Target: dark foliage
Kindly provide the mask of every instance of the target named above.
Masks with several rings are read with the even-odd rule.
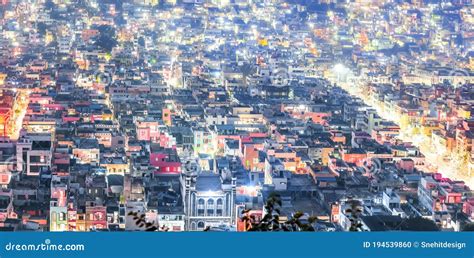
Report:
[[[52,9],[56,8],[56,4],[51,0],[47,0],[44,4],[44,5],[45,10],[54,10]]]
[[[141,47],[145,47],[145,41],[144,37],[139,37],[138,39],[138,43]]]
[[[467,231],[465,232],[470,231],[474,231],[474,223],[467,223],[469,224],[464,225],[462,229],[462,231]]]
[[[435,222],[429,219],[426,219],[422,217],[415,217],[413,218],[408,218],[404,220],[400,226],[400,230],[405,231],[439,231],[439,227],[437,226]]]
[[[253,215],[249,215],[250,210],[246,210],[242,211],[243,216],[241,219],[245,224],[247,231],[316,231],[312,225],[312,224],[318,221],[318,218],[314,216],[309,218],[305,221],[301,220],[304,215],[302,212],[297,212],[290,217],[287,221],[283,222],[280,221],[281,207],[282,203],[281,198],[278,194],[272,194],[268,199],[264,207],[265,213],[264,217],[260,221],[256,221],[255,217]]]
[[[111,52],[112,50],[117,44],[115,29],[113,27],[106,25],[102,25],[98,27],[99,33],[99,35],[96,40],[95,44],[103,49],[108,52]]]
[[[140,228],[144,228],[144,231],[168,231],[168,229],[163,227],[161,228],[153,223],[149,222],[146,221],[145,214],[140,214],[137,212],[129,212],[128,214],[129,216],[133,216],[133,220],[134,220],[136,225]]]
[[[349,219],[351,223],[349,230],[350,231],[362,231],[361,215],[362,213],[362,206],[361,202],[357,200],[349,199],[348,202],[350,204],[350,208],[346,209],[345,211],[346,217],[347,215]]]
[[[36,24],[37,30],[39,34],[44,36],[46,34],[47,28],[48,26],[43,22],[39,22]]]

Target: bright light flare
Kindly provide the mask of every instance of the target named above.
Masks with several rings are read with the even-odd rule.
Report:
[[[347,68],[345,67],[346,66],[340,63],[339,63],[337,64],[333,67],[333,71],[338,74],[342,74],[346,72],[347,72]]]

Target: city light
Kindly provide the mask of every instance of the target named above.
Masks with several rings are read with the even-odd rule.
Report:
[[[469,1],[337,1],[243,0],[43,1],[0,1],[0,190],[0,231],[22,230],[37,231],[343,231],[461,231],[474,226],[474,76],[473,35],[474,15]]]
[[[333,69],[335,73],[339,74],[337,75],[342,75],[346,73],[347,71],[347,69],[343,64],[339,63],[335,65],[334,65]]]

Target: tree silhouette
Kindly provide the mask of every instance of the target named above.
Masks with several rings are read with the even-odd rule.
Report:
[[[140,214],[137,212],[129,212],[128,214],[129,216],[133,216],[133,220],[134,220],[136,225],[140,228],[144,228],[145,230],[143,231],[168,231],[169,229],[164,226],[163,227],[159,227],[159,225],[155,225],[155,223],[148,222],[147,223],[145,214]]]
[[[362,204],[359,200],[355,200],[351,198],[346,202],[348,202],[350,206],[351,207],[345,210],[346,217],[347,215],[351,223],[349,230],[350,231],[362,231],[361,215],[362,213]]]
[[[470,231],[474,231],[474,223],[469,223],[465,225],[464,225],[462,229],[462,231],[466,231],[464,232]]]
[[[316,231],[312,225],[312,224],[320,220],[316,216],[312,216],[307,219],[307,222],[302,220],[304,213],[302,212],[297,212],[290,217],[287,221],[281,222],[280,218],[281,212],[281,207],[282,203],[280,195],[273,193],[268,198],[264,207],[265,215],[260,221],[256,221],[255,217],[249,214],[250,210],[246,210],[242,211],[243,217],[240,219],[245,223],[245,227],[247,231]]]
[[[439,231],[439,229],[435,222],[429,219],[428,219],[421,217],[412,217],[414,218],[410,218],[404,219],[402,223],[400,224],[399,229],[403,231]]]
[[[108,25],[102,25],[98,27],[99,35],[96,40],[95,44],[108,52],[111,52],[112,50],[117,44],[115,29],[112,27]]]
[[[247,80],[249,76],[254,74],[256,71],[256,66],[250,63],[246,63],[241,66],[240,65],[240,70],[242,73],[245,85],[247,85]]]

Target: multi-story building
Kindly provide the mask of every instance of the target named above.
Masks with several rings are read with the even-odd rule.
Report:
[[[234,225],[236,217],[235,212],[236,178],[232,177],[223,177],[218,174],[210,172],[202,172],[197,174],[183,173],[182,178],[182,187],[184,202],[184,208],[186,224],[186,229],[192,231],[201,231],[208,227],[224,225]]]
[[[37,176],[44,172],[51,170],[52,148],[52,139],[51,134],[37,133],[29,133],[19,138],[16,146],[17,162],[17,171],[24,171],[26,175],[33,176]]]

